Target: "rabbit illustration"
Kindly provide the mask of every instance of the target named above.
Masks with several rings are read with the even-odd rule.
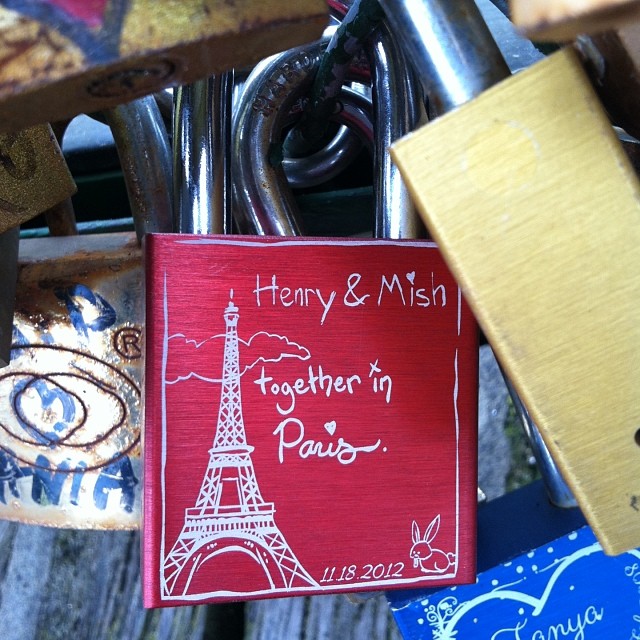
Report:
[[[439,530],[440,522],[440,515],[439,514],[432,520],[421,539],[418,525],[414,520],[412,524],[412,533],[413,545],[409,554],[413,561],[415,569],[419,565],[423,573],[434,574],[440,574],[445,572],[453,563],[455,559],[455,554],[450,552],[446,553],[441,550],[433,548],[431,543],[435,538]]]

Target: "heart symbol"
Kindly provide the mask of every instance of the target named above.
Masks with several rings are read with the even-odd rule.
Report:
[[[412,285],[414,284],[415,276],[416,275],[415,271],[413,271],[411,272],[406,274],[406,277]]]
[[[335,434],[336,429],[337,425],[335,420],[334,420],[324,424],[324,427],[328,433],[332,436]]]
[[[49,380],[26,378],[15,386],[11,395],[15,407],[18,421],[22,428],[39,444],[45,444],[53,447],[62,438],[68,437],[68,429],[78,428],[79,423],[76,419],[76,402],[73,395],[58,383],[53,374]]]

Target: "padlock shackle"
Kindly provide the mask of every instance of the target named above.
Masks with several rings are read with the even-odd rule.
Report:
[[[147,96],[104,112],[105,120],[110,127],[115,141],[123,173],[137,236],[140,242],[147,232],[169,232],[173,231],[171,184],[171,153],[167,132],[154,96]]]
[[[307,94],[327,43],[322,41],[290,50],[268,59],[257,65],[248,78],[234,117],[234,133],[232,163],[235,214],[242,229],[258,235],[292,236],[302,234],[298,207],[282,167],[283,153],[282,132],[292,121],[292,107],[299,104]],[[370,118],[370,105],[365,97],[346,91],[340,112],[331,117],[334,121],[349,125],[365,145],[372,144],[372,124]]]
[[[330,117],[333,112],[353,60],[361,50],[366,40],[381,22],[384,16],[382,9],[377,0],[354,0],[331,37],[321,61],[310,90],[310,98],[299,121],[289,136],[288,143],[294,150],[306,152],[315,148],[325,137]]]
[[[252,233],[259,235],[291,236],[302,235],[302,229],[295,215],[296,207],[291,191],[286,182],[281,162],[281,145],[273,145],[282,130],[284,120],[300,95],[305,94],[310,85],[326,42],[297,48],[261,61],[253,70],[247,79],[233,117],[232,166],[234,197],[234,213],[242,230],[246,227]],[[276,152],[277,158],[264,157],[272,150]],[[292,91],[295,86],[299,92]]]
[[[338,102],[339,112],[331,116],[330,121],[343,123],[332,140],[320,150],[308,156],[297,158],[284,157],[282,163],[285,175],[290,188],[307,188],[322,184],[342,173],[356,158],[364,147],[373,155],[374,141],[374,130],[371,105],[368,99],[354,90],[343,87]]]
[[[403,46],[423,85],[430,102],[430,108],[439,116],[467,102],[482,92],[510,75],[509,69],[474,0],[379,0],[394,33],[402,35]]]
[[[309,46],[285,52],[256,67],[248,79],[235,116],[233,152],[233,175],[236,213],[241,229],[260,235],[291,236],[302,235],[299,210],[283,168],[282,133],[297,117],[290,108],[305,96],[319,62],[324,43],[316,43]],[[339,112],[332,115],[331,120],[340,124],[348,125],[351,132],[358,136],[360,142],[372,151],[373,139],[373,124],[371,120],[371,104],[366,97],[350,89],[343,88],[339,103]]]
[[[174,224],[179,233],[205,234],[218,234],[229,233],[231,229],[231,183],[228,151],[231,147],[232,102],[234,77],[233,70],[175,89],[174,94],[174,112],[173,131],[174,149],[173,160]]]
[[[356,159],[363,147],[361,140],[347,126],[341,126],[332,140],[320,150],[310,155],[297,158],[284,157],[282,163],[289,187],[296,189],[301,189],[313,187],[324,183],[340,174]]]
[[[389,148],[393,142],[416,128],[423,114],[423,102],[422,91],[398,41],[384,21],[371,37],[367,49],[371,70],[372,97],[374,116],[374,169],[375,237],[392,239],[419,238],[425,235],[424,226],[415,208],[398,168],[390,157]]]
[[[577,506],[577,502],[550,453],[538,429],[510,380],[503,372],[503,377],[515,409],[528,440],[539,470],[545,485],[549,499],[554,505],[564,508],[571,508]]]

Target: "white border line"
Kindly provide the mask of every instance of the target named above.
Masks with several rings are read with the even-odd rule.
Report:
[[[163,319],[164,323],[163,334],[162,370],[161,389],[162,442],[161,457],[161,493],[162,515],[160,550],[159,582],[162,599],[164,599],[165,585],[164,573],[165,551],[166,525],[166,488],[165,484],[166,466],[166,440],[167,436],[166,413],[166,370],[168,355],[168,307],[167,284],[167,274],[165,269],[164,275],[163,298]]]
[[[458,387],[459,383],[458,364],[458,348],[456,348],[454,358],[454,377],[453,397],[456,439],[456,520],[455,543],[456,555],[455,570],[449,574],[389,580],[354,582],[341,585],[313,586],[290,589],[271,589],[245,592],[235,591],[216,591],[205,593],[186,595],[165,595],[164,587],[165,537],[166,507],[165,492],[166,448],[166,413],[165,376],[168,351],[168,303],[165,270],[164,277],[164,316],[163,357],[161,396],[162,408],[162,456],[161,460],[162,528],[160,570],[160,600],[168,602],[180,602],[203,601],[213,598],[238,598],[280,594],[284,597],[309,592],[334,592],[346,590],[355,591],[375,586],[402,586],[419,582],[426,588],[433,588],[440,583],[457,577],[459,569],[460,505],[460,491]],[[355,240],[351,241],[317,240],[278,240],[266,242],[262,239],[250,240],[238,240],[202,238],[195,238],[191,240],[175,240],[176,244],[203,245],[229,245],[245,247],[275,247],[309,245],[322,246],[378,246],[385,245],[437,249],[437,245],[433,242],[423,241]],[[462,294],[459,285],[457,291],[457,336],[461,335],[462,309]]]
[[[280,597],[291,597],[306,595],[308,591],[314,593],[325,592],[334,593],[340,591],[369,591],[368,587],[400,586],[407,585],[417,582],[422,582],[421,586],[428,589],[438,588],[438,584],[424,584],[425,576],[419,576],[412,578],[406,578],[399,581],[395,580],[376,580],[319,586],[296,587],[291,589],[279,588],[242,592],[230,591],[215,591],[204,594],[178,595],[162,599],[169,601],[190,601],[221,597],[240,599],[244,597],[251,597],[276,594]],[[456,578],[455,572],[443,575],[437,575],[437,581]],[[442,585],[442,589],[457,585]]]
[[[458,360],[458,347],[455,348],[454,365],[455,378],[453,393],[453,404],[455,424],[456,440],[456,542],[456,565],[455,574],[457,575],[459,568],[459,551],[460,503],[460,481],[459,474],[460,466],[459,461],[460,431],[458,401],[459,383]],[[460,287],[458,285],[457,290],[458,311],[457,316],[457,332],[458,338],[461,334],[462,312],[462,296]]]
[[[237,240],[210,238],[199,238],[195,237],[191,239],[174,240],[176,244],[199,245],[226,245],[264,248],[290,246],[368,246],[372,245],[379,246],[383,245],[394,246],[404,246],[426,248],[437,248],[437,244],[431,241],[408,241],[379,239],[373,240],[342,240],[344,239],[318,240],[288,239],[284,240],[278,239],[271,239],[268,237],[262,237],[265,239],[248,240]]]

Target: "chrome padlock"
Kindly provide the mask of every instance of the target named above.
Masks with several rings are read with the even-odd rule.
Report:
[[[234,131],[232,165],[235,198],[234,205],[241,227],[261,235],[301,235],[298,207],[291,191],[281,159],[284,129],[292,120],[291,111],[301,100],[311,85],[314,73],[318,67],[326,42],[289,51],[269,59],[258,65],[247,81],[234,116]],[[352,91],[344,98],[342,110],[335,117],[342,123],[348,123],[365,145],[372,142],[372,127],[367,114],[369,109],[366,99]],[[288,165],[315,164],[313,156],[308,160],[290,159]],[[298,113],[302,113],[302,103],[297,105]],[[296,170],[290,167],[289,173]]]
[[[141,249],[134,233],[126,233],[29,239],[20,242],[19,274],[11,363],[0,375],[3,432],[0,436],[1,475],[0,517],[24,522],[76,528],[137,529],[141,513],[140,454],[143,306]],[[128,181],[131,207],[140,236],[148,229],[166,228],[171,216],[166,159],[162,159],[168,148],[156,108],[146,99],[109,113]],[[156,166],[151,173],[149,161]]]
[[[395,239],[424,237],[424,227],[412,201],[402,177],[389,152],[391,144],[414,129],[425,118],[422,91],[402,49],[390,30],[386,21],[382,21],[370,39],[369,52],[371,64],[375,130],[374,163],[374,199],[376,210],[375,237]]]
[[[174,141],[173,168],[174,192],[174,218],[176,230],[181,233],[200,234],[231,233],[231,195],[230,152],[233,87],[234,75],[231,71],[177,89],[174,94],[174,111],[173,134]]]
[[[415,4],[382,0],[389,19],[408,46],[416,47],[410,57],[419,67],[437,112],[446,114],[395,144],[392,150],[420,212],[462,287],[494,351],[532,416],[586,516],[607,552],[613,554],[640,545],[640,511],[635,508],[640,492],[638,430],[640,422],[640,393],[632,381],[640,348],[640,316],[635,300],[640,293],[636,247],[640,239],[640,183],[574,51],[567,47],[508,79],[507,69],[473,1],[452,3],[427,0]],[[606,293],[595,308],[591,303],[593,281]],[[616,213],[614,225],[601,216],[603,206]],[[528,303],[516,305],[513,290]],[[481,250],[482,246],[492,246],[489,256]],[[615,270],[611,269],[611,255],[616,255]]]

